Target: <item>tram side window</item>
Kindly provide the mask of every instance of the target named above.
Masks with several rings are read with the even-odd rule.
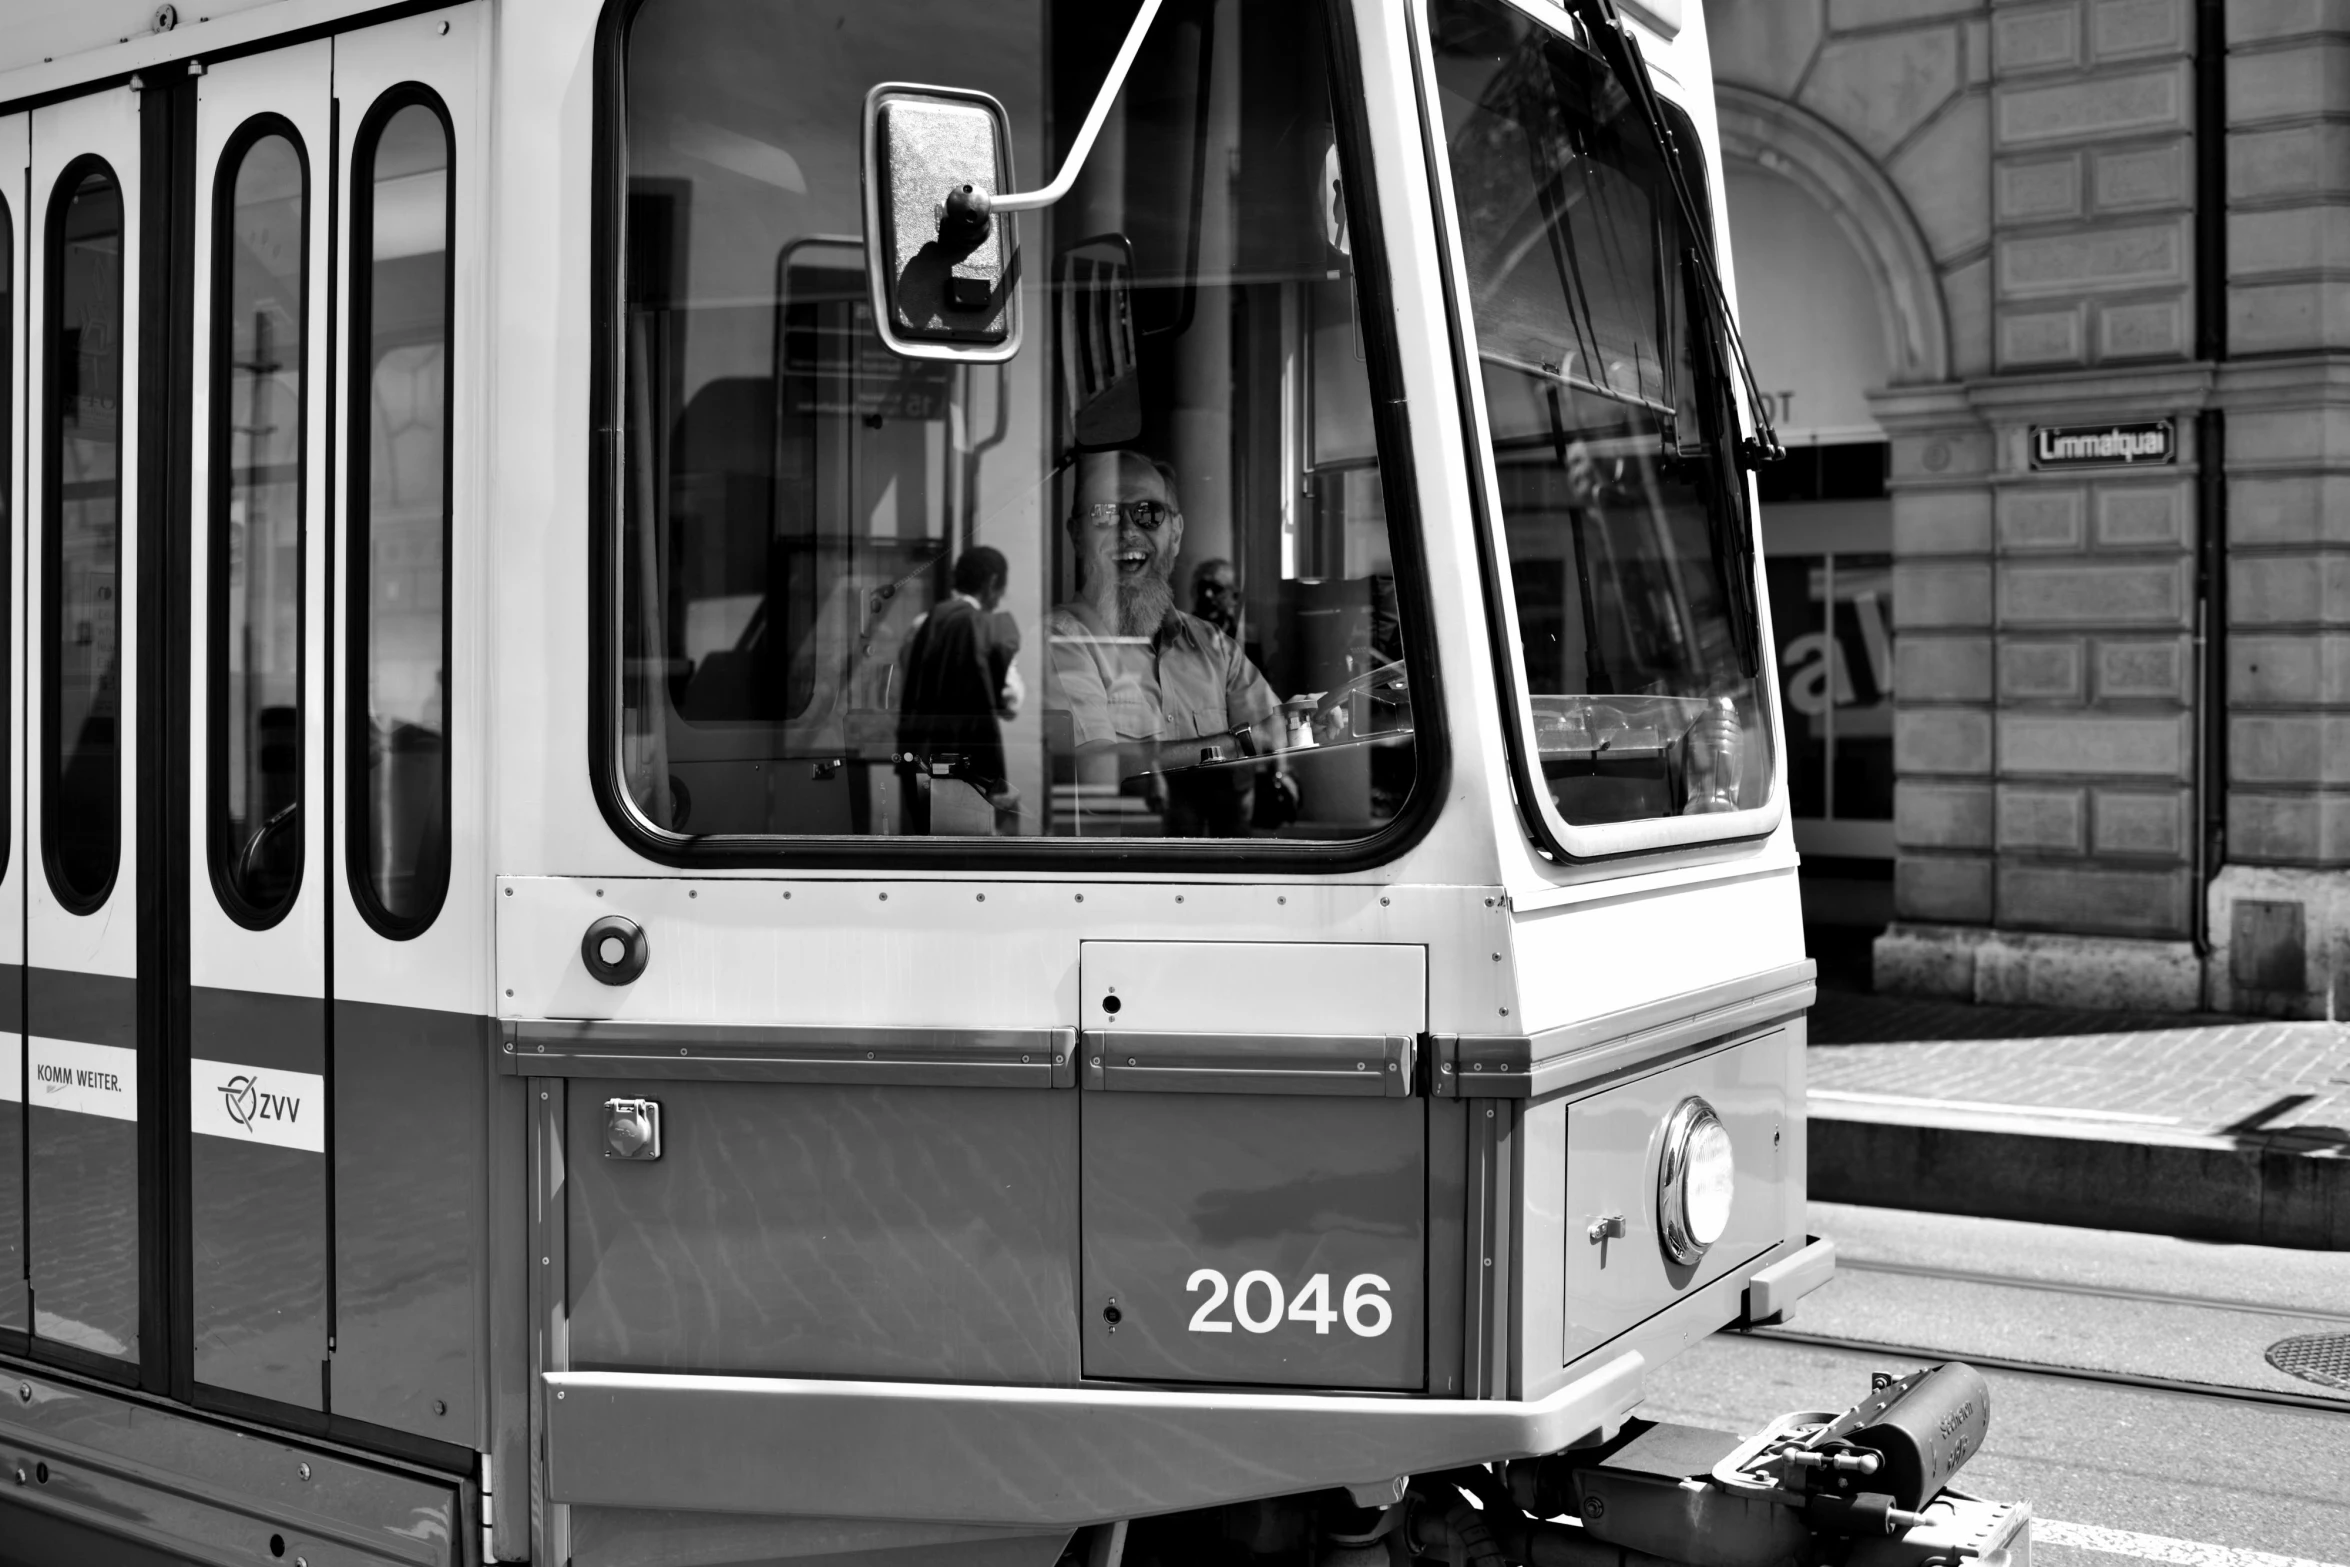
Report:
[[[213,693],[209,753],[212,875],[226,907],[242,919],[261,924],[281,915],[293,898],[302,866],[299,814],[302,765],[302,514],[306,172],[301,151],[287,131],[265,129],[235,138],[222,160],[214,229],[216,282],[212,389],[210,621]]]
[[[46,261],[43,604],[47,638],[42,696],[44,858],[51,887],[61,904],[79,913],[94,910],[106,900],[119,863],[121,778],[119,585],[121,564],[124,223],[123,192],[112,170],[94,157],[68,165],[52,203]]]
[[[1772,741],[1758,681],[1759,624],[1737,419],[1701,296],[1691,248],[1706,241],[1685,231],[1653,135],[1600,59],[1493,0],[1436,0],[1432,13],[1439,94],[1470,289],[1534,741],[1551,803],[1566,823],[1582,825],[1763,806],[1771,788]],[[1668,106],[1682,148],[1700,145],[1689,122]]]
[[[388,935],[411,936],[431,923],[448,890],[451,785],[448,739],[448,579],[452,164],[448,124],[437,102],[410,87],[376,104],[357,142],[352,341],[359,350],[352,405],[350,598],[351,636],[350,827],[353,882],[371,922]]]
[[[645,826],[672,834],[1348,840],[1371,835],[1402,812],[1418,775],[1398,570],[1377,441],[1358,291],[1320,5],[1308,0],[1169,0],[1070,198],[1017,220],[1025,342],[1003,366],[953,366],[896,358],[874,332],[862,269],[859,137],[867,89],[888,80],[950,83],[995,94],[1011,118],[1016,182],[1039,185],[1058,167],[1130,23],[1133,8],[1054,0],[924,10],[918,27],[898,5],[822,9],[797,0],[646,0],[626,35],[621,342],[624,372],[610,394],[624,435],[618,633],[618,780]]]

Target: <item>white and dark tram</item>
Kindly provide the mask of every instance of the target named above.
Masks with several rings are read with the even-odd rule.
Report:
[[[1804,959],[1748,468],[1772,454],[1733,327],[1702,7],[1603,0],[570,0],[12,0],[0,29],[0,691],[0,1562],[906,1567],[2022,1561],[2029,1514],[1946,1489],[1989,1418],[1980,1378],[1942,1366],[1741,1438],[1643,1419],[1646,1373],[1724,1324],[1782,1317],[1834,1262],[1805,1231]]]

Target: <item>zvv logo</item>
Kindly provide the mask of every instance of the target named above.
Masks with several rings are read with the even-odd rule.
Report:
[[[278,1094],[261,1091],[259,1077],[240,1072],[220,1087],[226,1113],[250,1135],[254,1134],[256,1121],[276,1121],[291,1124],[298,1121],[301,1102],[299,1095]]]

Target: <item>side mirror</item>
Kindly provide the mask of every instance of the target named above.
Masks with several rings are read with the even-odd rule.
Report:
[[[1124,446],[1140,438],[1143,422],[1133,305],[1134,264],[1131,245],[1121,233],[1086,239],[1059,254],[1055,264],[1055,288],[1065,406],[1073,445],[1082,450]]]
[[[1000,102],[982,92],[885,82],[868,93],[864,121],[865,260],[877,328],[888,348],[906,358],[986,363],[1009,361],[1019,351],[1018,250],[1009,213],[991,211],[992,200],[1012,187],[1009,120]]]

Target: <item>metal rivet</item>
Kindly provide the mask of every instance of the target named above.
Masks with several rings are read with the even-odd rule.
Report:
[[[1137,1059],[1131,1057],[1127,1059],[1127,1064],[1131,1067],[1138,1065]]]
[[[513,990],[510,988],[505,991],[505,995],[509,998],[512,998],[514,994]],[[509,1051],[511,1048],[509,1045]]]
[[[1510,1014],[1510,1009],[1505,1006],[1499,1008],[1499,1015],[1506,1017]]]
[[[1488,1257],[1483,1259],[1483,1266],[1488,1267],[1494,1266],[1492,1258]]]
[[[1091,1066],[1098,1068],[1102,1065],[1102,1057],[1092,1057],[1090,1062]]]
[[[542,1266],[551,1266],[551,1257],[546,1256],[542,1256]]]
[[[1080,893],[1075,895],[1075,901],[1078,903],[1084,903],[1084,895]]]
[[[1497,951],[1491,954],[1491,961],[1498,962],[1502,960],[1502,954]]]
[[[698,898],[698,891],[689,890],[689,900]]]
[[[1281,905],[1286,905],[1286,896],[1277,897],[1277,903]]]
[[[1483,900],[1485,906],[1489,908],[1493,907],[1495,903],[1495,899],[1488,897]]]
[[[1495,1117],[1495,1111],[1490,1108],[1486,1112],[1486,1118],[1491,1119]]]
[[[889,895],[887,892],[881,892],[879,895],[879,901],[888,901]]]
[[[1367,1070],[1367,1063],[1359,1061],[1356,1064],[1356,1071],[1362,1071]]]
[[[433,1402],[433,1411],[436,1416],[445,1416],[447,1412],[446,1400],[436,1399]]]
[[[986,900],[986,896],[983,892],[976,895],[975,901],[983,904]]]
[[[28,1403],[32,1400],[32,1390],[29,1383],[20,1383],[19,1391],[20,1401]]]
[[[298,1467],[299,1476],[305,1481],[311,1479],[311,1466],[306,1462],[301,1462]]]
[[[793,895],[791,891],[787,890],[783,893],[783,898],[787,901],[791,899]]]
[[[1185,900],[1183,895],[1176,895],[1175,900],[1176,904],[1182,904]]]
[[[566,1397],[564,1390],[558,1390],[555,1395],[558,1401],[562,1400]]]
[[[440,22],[438,30],[439,35],[446,36],[450,31],[451,25],[449,21],[444,20]]]
[[[155,10],[152,21],[152,30],[157,33],[167,32],[175,28],[179,19],[176,6],[172,4],[163,4]]]
[[[1391,902],[1390,897],[1382,896],[1379,901],[1382,907],[1389,906]]]
[[[550,1097],[548,1091],[542,1091],[540,1096],[543,1102]]]
[[[513,888],[509,887],[504,890],[504,895],[511,898],[514,894]]]

